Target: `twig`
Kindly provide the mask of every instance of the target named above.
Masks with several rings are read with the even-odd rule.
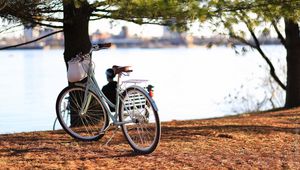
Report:
[[[63,32],[63,30],[58,30],[60,31],[56,31],[48,34],[44,36],[38,38],[31,41],[30,41],[23,43],[15,45],[8,46],[0,48],[0,50],[3,50],[17,47],[28,44],[38,41],[54,34],[56,34],[60,32]]]

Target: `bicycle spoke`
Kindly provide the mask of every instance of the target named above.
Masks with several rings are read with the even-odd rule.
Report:
[[[154,109],[148,98],[143,90],[136,88],[128,88],[124,97],[124,99],[121,104],[122,104],[122,112],[120,118],[123,122],[124,120],[128,121],[132,120],[133,123],[129,123],[122,126],[123,133],[131,146],[137,151],[143,153],[151,153],[156,147],[158,143],[160,136],[160,125],[157,113]]]
[[[104,130],[108,126],[109,122],[107,118],[106,113],[100,100],[93,92],[88,92],[90,97],[86,106],[83,106],[84,99],[85,95],[85,89],[82,87],[66,87],[60,94],[57,100],[57,113],[59,121],[64,129],[69,134],[73,137],[82,140],[95,140],[103,136],[99,132]],[[84,109],[85,113],[81,113],[82,107],[87,107]],[[65,112],[66,109],[69,112]]]
[[[137,127],[138,131],[137,129],[141,142],[142,146],[144,143],[144,141],[142,135],[143,137],[143,129],[138,127],[137,125]],[[139,131],[140,128],[141,131]]]
[[[78,102],[76,97],[75,99],[75,95],[73,96],[74,95],[70,95],[71,97],[71,106],[69,106],[75,109],[73,110],[78,112],[76,113],[79,113],[80,104]],[[74,108],[73,105],[72,104],[74,104]]]
[[[83,128],[84,127],[86,131],[85,132],[91,135],[92,137],[93,135],[93,130],[91,126],[89,126],[89,122],[84,118],[81,118],[83,124]]]
[[[145,135],[149,137],[148,138],[149,141],[155,137],[151,134],[151,130],[148,129],[150,128],[144,127],[141,128],[145,129],[144,133],[148,135]],[[139,125],[143,126],[143,125],[147,126],[148,125],[142,124]]]

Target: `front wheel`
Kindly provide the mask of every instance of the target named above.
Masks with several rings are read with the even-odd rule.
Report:
[[[137,86],[128,87],[124,92],[120,102],[120,107],[119,118],[121,122],[128,122],[121,126],[124,135],[130,145],[136,152],[144,154],[148,154],[154,151],[159,143],[161,131],[160,122],[156,106],[152,98],[148,94],[145,90]]]
[[[85,93],[85,88],[78,86],[68,86],[60,92],[56,102],[56,111],[58,120],[60,124],[67,133],[74,138],[85,141],[89,141],[96,140],[100,139],[103,135],[102,131],[108,126],[109,122],[106,111],[103,106],[100,100],[95,93],[89,91],[87,97],[88,99],[84,107],[83,104]]]

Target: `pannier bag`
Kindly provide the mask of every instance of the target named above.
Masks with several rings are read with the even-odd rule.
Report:
[[[71,83],[80,81],[87,77],[88,67],[89,69],[90,58],[88,54],[84,55],[78,54],[80,55],[76,55],[76,57],[71,59],[72,60],[68,61],[68,66],[67,77],[69,82],[71,82]]]

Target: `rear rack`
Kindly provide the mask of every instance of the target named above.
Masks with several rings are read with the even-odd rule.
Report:
[[[128,79],[130,80],[122,81],[122,85],[124,83],[125,84],[129,84],[130,83],[135,84],[144,83],[148,82],[148,80],[142,79]]]

